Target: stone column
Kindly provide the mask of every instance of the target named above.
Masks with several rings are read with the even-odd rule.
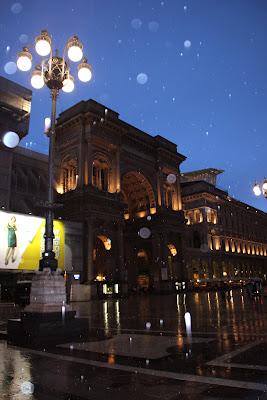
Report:
[[[165,204],[164,196],[163,185],[163,181],[162,174],[160,170],[158,170],[157,173],[157,186],[158,204],[160,206],[164,206]]]
[[[92,185],[92,177],[93,159],[92,138],[91,132],[91,128],[89,125],[86,130],[87,144],[87,183],[88,185]]]
[[[116,153],[116,181],[115,188],[116,190],[114,191],[120,192],[120,147],[118,147]]]
[[[154,233],[153,236],[152,241],[153,261],[155,274],[154,272],[154,282],[158,282],[161,281],[161,259],[162,261],[161,252],[161,247],[160,238],[158,233]]]
[[[118,254],[117,252],[118,264],[119,276],[121,280],[124,280],[125,279],[125,275],[124,256],[124,249],[123,230],[123,225],[122,223],[118,223],[117,226],[117,246]]]
[[[78,155],[78,175],[77,188],[81,188],[84,184],[84,143],[84,119],[80,120],[80,124],[79,128],[80,128],[79,136]]]
[[[87,221],[87,268],[87,280],[88,282],[92,281],[93,278],[94,280],[93,261],[93,255],[94,235],[94,221],[92,218],[88,218]]]
[[[175,175],[177,176],[176,183],[176,188],[177,198],[178,210],[182,210],[182,205],[181,192],[180,179],[179,175]]]

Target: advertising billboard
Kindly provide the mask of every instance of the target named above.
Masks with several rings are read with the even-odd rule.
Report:
[[[38,217],[8,212],[0,211],[0,269],[10,269],[33,270],[39,268],[39,260],[41,259],[44,248],[44,243],[45,219]],[[59,268],[64,269],[65,232],[64,225],[61,221],[54,220],[54,234],[55,236],[53,249],[56,255]]]

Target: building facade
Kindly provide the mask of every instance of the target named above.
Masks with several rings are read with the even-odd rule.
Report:
[[[63,203],[62,218],[83,222],[84,226],[85,254],[85,269],[84,280],[91,282],[95,280],[117,281],[124,280],[132,287],[153,287],[160,290],[168,289],[173,280],[184,279],[184,246],[183,242],[185,223],[181,199],[179,165],[186,158],[178,153],[176,145],[160,136],[153,137],[122,121],[117,113],[92,100],[80,103],[60,114],[57,122],[56,143],[57,170],[56,175],[58,200]]]
[[[186,264],[187,276],[189,280],[213,279],[220,279],[224,278],[229,280],[260,276],[266,280],[267,266],[267,215],[263,212],[237,200],[229,196],[227,192],[216,187],[216,176],[224,171],[213,169],[208,169],[184,174],[181,182],[183,207],[187,222],[186,237]]]

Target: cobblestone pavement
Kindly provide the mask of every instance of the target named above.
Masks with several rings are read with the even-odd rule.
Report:
[[[2,334],[0,344],[0,399],[35,400],[127,399],[134,400],[159,399],[163,400],[190,399],[206,400],[223,399],[267,399],[267,299],[261,298],[252,300],[239,289],[235,289],[227,297],[218,292],[205,292],[158,296],[154,295],[135,295],[125,299],[96,300],[84,303],[72,303],[72,308],[76,310],[78,316],[87,317],[90,330],[88,337],[72,342],[33,348],[14,347],[7,344],[4,332],[7,319],[18,315],[19,310],[12,305],[6,306],[0,303],[0,330]]]

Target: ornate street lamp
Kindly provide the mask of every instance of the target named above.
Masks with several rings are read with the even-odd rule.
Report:
[[[264,182],[258,183],[256,181],[253,187],[253,191],[256,196],[260,196],[262,194],[266,199],[267,197],[267,180],[265,177],[263,181]]]
[[[66,93],[71,93],[74,89],[74,78],[71,74],[70,69],[70,61],[75,62],[83,61],[78,66],[78,77],[81,82],[90,82],[92,75],[92,68],[83,57],[83,46],[78,37],[76,36],[71,37],[67,42],[63,52],[63,57],[59,56],[57,50],[53,53],[51,36],[47,31],[43,30],[40,35],[35,38],[35,49],[38,55],[42,57],[41,62],[33,69],[31,80],[31,85],[36,89],[40,89],[45,85],[50,89],[52,101],[51,126],[47,133],[49,140],[49,156],[48,179],[48,200],[45,205],[46,211],[46,219],[44,239],[45,239],[45,248],[40,261],[39,269],[42,270],[47,266],[53,271],[57,269],[57,262],[53,248],[53,241],[54,237],[53,226],[54,212],[55,206],[53,192],[53,171],[54,167],[53,160],[53,156],[55,137],[56,111],[56,105],[58,94],[61,89]],[[32,66],[32,56],[28,48],[24,48],[18,53],[17,64],[18,68],[22,71],[29,71]]]

